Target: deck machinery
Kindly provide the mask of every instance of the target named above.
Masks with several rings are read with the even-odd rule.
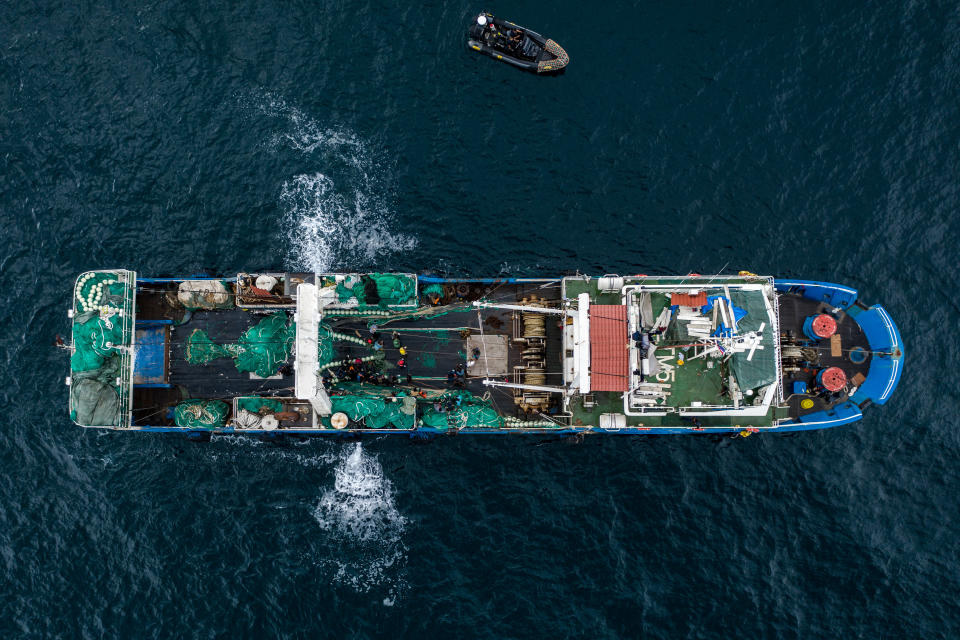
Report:
[[[860,420],[867,405],[886,403],[900,379],[904,354],[899,332],[883,307],[862,305],[854,289],[823,282],[773,279],[744,272],[734,276],[572,276],[552,278],[451,279],[403,273],[244,273],[229,277],[143,278],[130,270],[88,271],[76,280],[71,316],[70,416],[78,425],[125,430],[273,434],[612,433],[631,434],[746,433],[824,428]]]

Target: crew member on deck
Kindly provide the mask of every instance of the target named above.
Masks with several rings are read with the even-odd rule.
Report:
[[[516,52],[518,49],[522,41],[523,33],[521,29],[513,29],[510,35],[508,45],[510,50]]]

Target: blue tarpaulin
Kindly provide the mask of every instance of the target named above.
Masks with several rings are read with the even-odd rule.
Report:
[[[167,326],[160,325],[158,326],[137,326],[135,333],[136,355],[134,361],[134,385],[166,385],[166,351]]]
[[[706,314],[710,312],[713,308],[715,301],[722,298],[726,301],[728,308],[732,309],[734,314],[734,324],[736,325],[740,319],[747,315],[747,311],[739,307],[734,306],[730,298],[720,295],[708,296],[707,300],[707,304],[701,307],[701,313]],[[733,327],[728,327],[720,320],[717,330],[715,330],[713,335],[718,336],[727,336],[731,335]]]

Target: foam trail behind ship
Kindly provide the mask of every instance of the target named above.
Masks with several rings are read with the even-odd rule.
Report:
[[[334,581],[351,587],[358,592],[366,593],[375,588],[388,588],[383,603],[391,606],[404,587],[402,576],[406,562],[406,546],[403,541],[406,520],[394,505],[392,484],[384,475],[382,466],[374,455],[365,452],[359,442],[344,448],[335,469],[333,486],[323,492],[313,514],[316,522],[332,539],[336,546],[345,551],[320,564],[332,568]]]
[[[316,170],[297,174],[284,181],[278,195],[283,217],[281,224],[287,231],[286,239],[290,245],[287,258],[292,268],[318,272],[340,269],[372,269],[391,270],[387,261],[395,252],[412,250],[418,244],[415,237],[398,231],[395,216],[390,207],[390,181],[367,142],[344,127],[326,126],[276,95],[267,94],[254,97],[253,103],[259,113],[277,122],[277,129],[266,145],[272,153],[293,152],[299,156],[300,164],[305,157]]]

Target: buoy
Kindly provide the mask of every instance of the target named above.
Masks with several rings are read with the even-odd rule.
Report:
[[[345,413],[341,412],[337,412],[332,415],[330,419],[331,425],[334,429],[343,429],[347,426],[349,421],[348,417]]]
[[[814,405],[814,401],[809,398],[805,398],[800,403],[800,407],[805,410],[811,409]]]

